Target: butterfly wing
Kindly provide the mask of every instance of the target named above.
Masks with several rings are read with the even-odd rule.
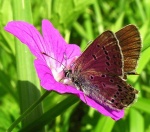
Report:
[[[123,69],[124,69],[128,72],[130,72],[133,68],[129,70],[127,65],[127,63],[125,69],[123,59],[124,55],[127,59],[127,51],[123,48],[124,53],[123,55],[118,41],[115,35],[110,31],[106,31],[99,36],[98,36],[88,48],[83,53],[76,61],[73,65],[72,70],[72,79],[75,85],[79,88],[88,96],[97,102],[101,104],[103,104],[113,109],[117,110],[122,109],[127,106],[133,102],[138,91],[136,90],[131,86],[126,83],[122,78],[123,76],[124,78]],[[121,47],[124,47],[124,46],[121,40],[123,40],[123,36],[119,37],[118,33],[116,33],[118,38],[119,38],[121,43]],[[124,30],[119,33],[124,32]]]
[[[141,49],[141,41],[140,34],[136,26],[132,25],[128,25],[126,26],[114,34],[116,34],[118,41],[119,39],[119,45],[121,46],[122,54],[123,52],[124,62],[124,72],[128,74],[135,74],[135,69],[137,65],[137,61],[139,57]]]
[[[73,66],[73,71],[78,72],[95,71],[99,71],[103,73],[106,73],[115,74],[119,76],[123,76],[123,70],[122,72],[123,66],[123,58],[121,50],[115,35],[113,32],[109,31],[105,31],[92,42],[92,43],[82,54],[76,61]]]
[[[104,105],[116,110],[119,110],[130,105],[135,99],[138,92],[138,91],[134,89],[131,85],[127,84],[126,82],[119,77],[114,75],[108,75],[110,74],[104,75],[102,73],[94,72],[89,72],[85,74],[84,73],[80,73],[83,75],[80,75],[79,79],[83,78],[82,79],[81,89],[83,90],[85,94],[97,102]]]

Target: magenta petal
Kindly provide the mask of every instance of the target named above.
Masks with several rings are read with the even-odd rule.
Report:
[[[26,22],[20,21],[11,21],[13,22],[9,22],[4,28],[5,30],[9,32],[15,36],[23,43],[27,45],[32,53],[38,58],[43,58],[43,54],[42,56],[41,51],[42,51],[46,48],[42,37],[37,29],[32,25]]]
[[[82,94],[82,96],[80,96],[80,98],[83,102],[88,103],[86,104],[94,108],[102,114],[106,116],[108,116],[115,120],[119,120],[119,119],[123,118],[124,114],[124,110],[118,111],[113,110],[109,108],[97,103],[93,100],[90,98],[86,96],[86,100],[85,102],[85,98]]]

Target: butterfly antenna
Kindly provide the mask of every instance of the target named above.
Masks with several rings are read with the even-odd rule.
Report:
[[[62,65],[63,65],[65,69],[65,65],[64,65],[59,61],[45,53],[46,52],[41,52],[42,54],[48,57],[49,57],[54,60],[58,62]]]

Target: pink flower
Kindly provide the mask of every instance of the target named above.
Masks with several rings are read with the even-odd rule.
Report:
[[[4,29],[9,32],[15,36],[23,43],[27,45],[32,53],[37,59],[34,61],[35,67],[41,82],[41,86],[47,90],[53,90],[58,92],[62,94],[65,93],[71,93],[76,95],[84,102],[88,105],[94,108],[106,116],[110,116],[112,118],[116,120],[118,120],[124,116],[124,110],[118,111],[112,110],[104,106],[97,103],[93,100],[86,96],[86,102],[85,100],[83,92],[76,89],[75,87],[71,86],[65,84],[67,80],[63,80],[64,74],[63,70],[68,67],[75,58],[81,54],[80,49],[77,45],[71,44],[67,44],[63,38],[60,34],[53,26],[48,20],[43,20],[42,23],[42,31],[43,35],[42,35],[38,32],[34,26],[26,22],[20,21],[13,21],[8,23]]]

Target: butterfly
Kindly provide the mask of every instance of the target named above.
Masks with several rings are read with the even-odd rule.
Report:
[[[127,75],[135,75],[137,74],[135,70],[137,65],[137,61],[139,57],[141,49],[141,40],[139,31],[135,25],[128,25],[115,33],[111,32],[113,31],[108,30],[104,32],[94,40],[82,54],[72,64],[68,70],[64,70],[65,77],[70,79],[75,87],[83,92],[84,94],[92,99],[98,103],[115,110],[119,110],[123,109],[133,103],[136,98],[138,91],[131,86],[131,85],[126,82]]]

